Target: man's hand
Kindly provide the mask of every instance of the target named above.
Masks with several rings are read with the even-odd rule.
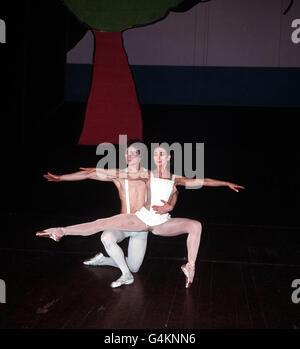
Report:
[[[173,210],[173,206],[171,205],[167,202],[163,200],[161,200],[163,204],[162,206],[154,205],[152,207],[154,211],[158,214],[164,214],[169,212]]]
[[[59,175],[55,175],[48,172],[45,176],[44,174],[43,177],[49,181],[59,182],[61,181],[61,177]]]
[[[232,183],[228,182],[227,184],[229,188],[237,192],[239,192],[238,188],[239,189],[246,189],[244,188],[246,187],[242,186]]]

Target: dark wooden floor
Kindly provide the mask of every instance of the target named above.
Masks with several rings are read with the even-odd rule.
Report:
[[[6,282],[7,304],[0,304],[0,329],[190,329],[300,329],[300,304],[294,304],[291,299],[292,289],[291,284],[294,279],[300,279],[300,230],[296,228],[204,224],[195,280],[190,289],[184,289],[184,276],[180,270],[186,256],[185,237],[165,238],[149,235],[148,248],[142,268],[135,276],[135,284],[112,290],[108,285],[120,275],[119,271],[111,267],[90,267],[83,265],[82,261],[100,251],[104,251],[99,239],[100,234],[89,237],[68,237],[57,243],[49,239],[36,238],[33,233],[40,228],[62,224],[66,225],[84,221],[88,217],[53,217],[23,214],[1,215],[3,229],[0,236],[0,278]],[[127,241],[121,245],[126,250]]]

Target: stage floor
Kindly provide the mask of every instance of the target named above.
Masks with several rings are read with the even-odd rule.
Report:
[[[100,234],[88,237],[65,237],[58,244],[51,239],[36,238],[34,234],[37,229],[62,224],[67,225],[88,220],[88,217],[49,216],[29,214],[12,214],[0,216],[6,231],[1,233],[0,262],[0,278],[6,282],[6,304],[0,304],[0,329],[266,329],[300,329],[300,318],[299,305],[292,302],[292,281],[300,278],[300,244],[299,229],[283,227],[203,224],[203,233],[198,257],[196,274],[194,282],[189,290],[184,288],[184,276],[180,269],[186,258],[185,236],[165,238],[149,234],[147,251],[144,262],[140,270],[135,276],[135,284],[115,289],[110,288],[110,283],[121,275],[119,270],[112,267],[94,267],[82,265],[82,261],[105,249],[100,242]],[[126,251],[127,241],[120,243]]]

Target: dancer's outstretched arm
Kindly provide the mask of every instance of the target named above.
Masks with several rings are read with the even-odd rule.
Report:
[[[80,169],[84,171],[87,175],[88,176],[92,174],[93,178],[95,177],[99,177],[100,181],[103,176],[106,178],[110,178],[113,180],[123,179],[132,180],[142,180],[146,183],[150,178],[150,172],[145,170],[141,171],[133,172],[128,172],[123,169],[110,169],[94,168],[90,168],[80,167]]]
[[[47,174],[43,175],[43,177],[47,179],[49,181],[59,182],[64,181],[78,181],[82,180],[91,179],[103,181],[113,181],[114,177],[109,173],[106,174],[104,171],[101,176],[99,176],[94,172],[83,171],[79,171],[73,173],[61,175],[56,175],[48,172]]]
[[[200,179],[196,178],[197,179],[191,179],[184,177],[176,177],[175,180],[175,185],[180,185],[188,187],[197,187],[208,186],[217,187],[222,186],[226,186],[233,190],[237,192],[241,189],[245,189],[245,187],[240,185],[235,184],[230,182],[218,180],[207,178]]]

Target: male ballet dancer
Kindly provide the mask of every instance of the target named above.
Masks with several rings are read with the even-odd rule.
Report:
[[[153,205],[160,205],[162,200],[169,202],[178,185],[183,186],[197,188],[204,186],[208,186],[217,187],[222,186],[227,187],[237,192],[245,187],[230,182],[204,178],[188,178],[169,173],[168,164],[170,157],[168,150],[161,146],[157,146],[154,150],[153,158],[156,169],[152,171],[141,171],[133,173],[114,170],[113,172],[103,169],[87,169],[87,174],[95,172],[99,175],[104,174],[113,178],[125,178],[129,180],[145,182],[146,188],[145,202],[142,208],[135,213],[123,213],[109,217],[98,219],[94,221],[63,227],[55,227],[36,232],[36,236],[50,238],[58,242],[63,236],[72,235],[76,235],[89,236],[104,230],[111,229],[116,229],[125,231],[132,230],[139,232],[147,230],[151,230],[153,234],[169,237],[185,234],[188,234],[186,242],[188,257],[188,263],[180,267],[186,277],[185,287],[188,288],[192,284],[195,273],[195,266],[201,237],[202,227],[200,222],[186,218],[172,218],[169,214],[159,215],[153,210]],[[142,177],[135,177],[137,173]]]
[[[101,236],[101,240],[109,257],[106,257],[101,253],[84,262],[85,265],[100,266],[111,266],[118,267],[122,273],[121,277],[110,284],[113,289],[122,285],[128,285],[134,283],[134,278],[132,274],[138,272],[144,258],[146,250],[148,231],[138,232],[115,230],[104,230]],[[87,174],[86,170],[64,175],[56,175],[49,173],[43,176],[50,181],[73,181],[90,179],[113,182],[117,188],[121,202],[121,213],[134,213],[143,207],[145,202],[146,190],[146,184],[142,181],[129,181],[120,177],[116,178],[107,175],[99,176],[95,171]],[[138,140],[130,140],[127,144],[125,157],[127,165],[126,169],[119,171],[123,171],[138,175],[140,172],[145,170],[140,165],[142,153],[142,148],[138,145],[143,143]],[[168,202],[163,201],[163,205],[152,207],[158,214],[164,214],[173,210],[177,200],[178,194],[176,190]],[[128,251],[128,256],[125,258],[123,251],[118,243],[122,241],[129,236]]]

